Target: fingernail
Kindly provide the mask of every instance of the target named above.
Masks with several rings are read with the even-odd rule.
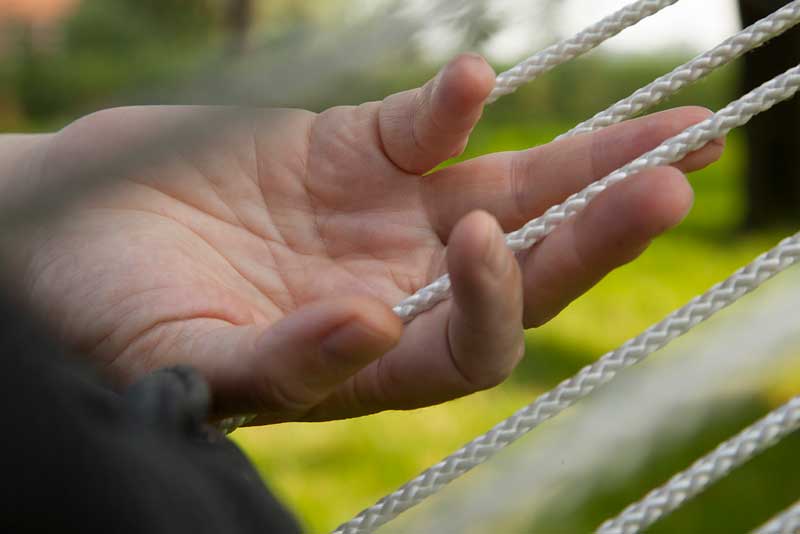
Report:
[[[361,362],[372,359],[389,350],[393,344],[392,336],[386,332],[366,325],[360,320],[351,320],[336,329],[325,338],[322,344],[322,350],[338,358],[350,359],[355,362]]]

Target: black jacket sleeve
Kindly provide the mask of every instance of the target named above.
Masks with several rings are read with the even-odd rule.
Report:
[[[123,394],[116,393],[97,376],[68,356],[22,308],[0,294],[0,395],[3,418],[0,460],[2,467],[2,495],[0,499],[0,532],[146,533],[150,534],[203,533],[299,533],[296,522],[269,493],[246,458],[232,442],[204,423],[209,403],[208,388],[200,376],[189,368],[166,369],[152,374]]]

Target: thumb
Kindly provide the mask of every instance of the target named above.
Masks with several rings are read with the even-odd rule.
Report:
[[[363,297],[349,297],[315,303],[301,308],[265,329],[257,326],[236,326],[217,330],[211,333],[214,339],[203,348],[214,360],[206,371],[214,394],[215,412],[221,415],[258,412],[257,422],[262,424],[301,419],[305,413],[331,394],[342,382],[393,348],[398,342],[403,330],[402,322],[387,305],[376,299]]]
[[[379,115],[379,129],[382,143],[387,156],[399,167],[405,171],[416,174],[423,174],[442,162],[461,153],[465,147],[470,134],[481,115],[484,103],[494,86],[494,71],[481,56],[462,54],[447,65],[436,77],[421,88],[396,94],[386,98],[381,105]]]

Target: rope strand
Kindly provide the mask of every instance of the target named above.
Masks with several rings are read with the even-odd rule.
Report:
[[[797,534],[800,530],[800,500],[797,503],[756,530],[751,534]]]
[[[714,70],[786,31],[800,22],[800,0],[795,1],[738,33],[710,51],[681,66],[591,119],[577,126],[557,139],[588,132],[625,120],[652,106],[657,104],[687,85],[702,78]],[[417,315],[431,308],[449,297],[451,288],[449,275],[444,275],[407,298],[394,307],[395,313],[407,322]],[[533,58],[550,56],[544,51],[531,57],[523,63],[537,64],[543,62]],[[507,73],[503,73],[498,78],[504,77]]]
[[[710,51],[679,67],[589,120],[580,124],[557,139],[591,131],[625,120],[660,102],[687,85],[702,78],[714,70],[800,23],[800,0],[795,0],[783,8],[733,36]],[[675,2],[636,2],[609,16],[575,36],[554,45],[534,55],[497,77],[496,87],[488,101],[492,102],[501,96],[512,92],[523,83],[529,82],[546,71],[595,47],[613,35]],[[445,275],[393,307],[395,313],[407,321],[449,297],[450,287],[449,275]],[[226,434],[254,419],[255,415],[245,415],[224,420],[219,426]],[[497,87],[505,87],[499,94]]]
[[[648,85],[638,90],[631,95],[558,137],[560,139],[570,136],[594,131],[626,120],[662,102],[685,87],[703,78],[718,69],[785,32],[800,23],[800,0],[794,0],[779,10],[735,34],[707,52],[678,67],[671,72],[658,78]]]
[[[333,534],[361,534],[368,533],[430,496],[455,479],[487,460],[543,422],[557,415],[602,385],[614,379],[620,371],[644,360],[651,354],[778,274],[800,261],[800,232],[784,241],[706,292],[642,333],[583,369],[511,416],[444,459],[335,530]]]
[[[335,530],[335,534],[368,533],[435,493],[450,482],[486,460],[546,420],[556,415],[616,376],[621,369],[639,362],[677,337],[751,291],[776,274],[794,264],[800,256],[800,233],[783,242],[704,294],[583,370],[469,443]],[[745,123],[755,115],[792,96],[800,89],[800,67],[795,67],[727,106],[712,117],[690,128],[629,164],[571,197],[564,203],[554,207],[516,232],[509,234],[507,241],[511,249],[518,250],[531,246],[567,218],[581,210],[591,199],[609,186],[649,167],[668,164],[679,160],[689,152]],[[434,292],[432,299],[442,296]]]
[[[495,87],[487,99],[487,103],[492,103],[504,96],[515,92],[519,87],[532,81],[544,73],[591,50],[630,27],[676,3],[679,0],[639,0],[622,8],[569,38],[554,44],[533,55],[497,77]]]
[[[626,6],[573,36],[548,47],[528,58],[514,67],[498,75],[495,81],[495,86],[486,103],[494,102],[502,96],[513,92],[521,85],[532,81],[540,75],[593,49],[609,39],[646,18],[677,2],[679,0],[639,0]],[[257,418],[255,414],[245,414],[222,420],[216,427],[226,435]],[[445,295],[450,291],[449,278],[438,283],[445,289]],[[396,314],[403,302],[394,308]]]
[[[800,396],[794,398],[719,446],[710,453],[697,461],[686,470],[673,476],[667,483],[647,494],[640,502],[630,505],[618,516],[603,523],[597,530],[597,534],[637,534],[653,523],[667,515],[729,473],[779,441],[800,427]]]
[[[620,371],[639,362],[674,339],[800,260],[800,236],[798,232],[666,318],[595,362],[429,469],[334,531],[338,534],[368,533],[420,502],[542,423],[615,378]],[[649,168],[670,164],[748,121],[755,115],[794,95],[800,87],[800,67],[795,67],[727,106],[710,118],[690,128],[611,174],[587,187],[506,237],[507,244],[514,251],[524,250],[534,245],[564,221],[582,210],[597,195],[612,185]],[[725,444],[659,489],[600,527],[600,532],[639,532],[626,525],[623,530],[612,530],[619,521],[637,521],[644,528],[758,452],[800,426],[800,406],[790,403]],[[718,46],[663,76],[558,138],[596,130],[631,117],[790,28],[800,22],[800,0],[795,1],[723,42]],[[627,28],[677,2],[673,0],[639,0],[570,38],[555,44],[499,75],[487,103],[493,102],[547,71],[588,51]],[[450,290],[450,278],[446,274],[394,307],[395,314],[407,321],[447,298]],[[249,421],[252,415],[225,421],[227,431]],[[695,485],[685,483],[696,478],[700,481]]]
[[[551,232],[561,223],[584,209],[594,197],[612,185],[649,168],[670,164],[678,161],[691,152],[703,146],[711,140],[724,136],[734,128],[743,125],[756,114],[767,110],[777,103],[794,95],[800,86],[799,68],[795,67],[727,106],[708,119],[691,127],[611,174],[591,184],[583,190],[570,196],[566,201],[549,209],[541,216],[529,222],[517,231],[507,234],[506,243],[513,251],[528,249]],[[393,308],[394,312],[406,322],[449,297],[451,288],[449,275],[445,274],[430,284],[404,300]]]

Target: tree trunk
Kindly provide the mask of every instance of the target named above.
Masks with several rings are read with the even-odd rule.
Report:
[[[790,222],[796,224],[800,219],[800,100],[795,98],[780,104],[768,112],[754,118],[745,129],[749,155],[747,166],[747,207],[745,223],[747,228],[755,228]],[[795,28],[745,57],[742,78],[742,90],[747,92],[797,64],[800,59],[800,29]],[[746,27],[786,4],[788,0],[739,0],[743,23]]]
[[[247,51],[248,45],[248,38],[253,19],[253,0],[228,0],[226,14],[226,24],[229,35],[229,54],[233,56],[237,56],[242,54]]]

